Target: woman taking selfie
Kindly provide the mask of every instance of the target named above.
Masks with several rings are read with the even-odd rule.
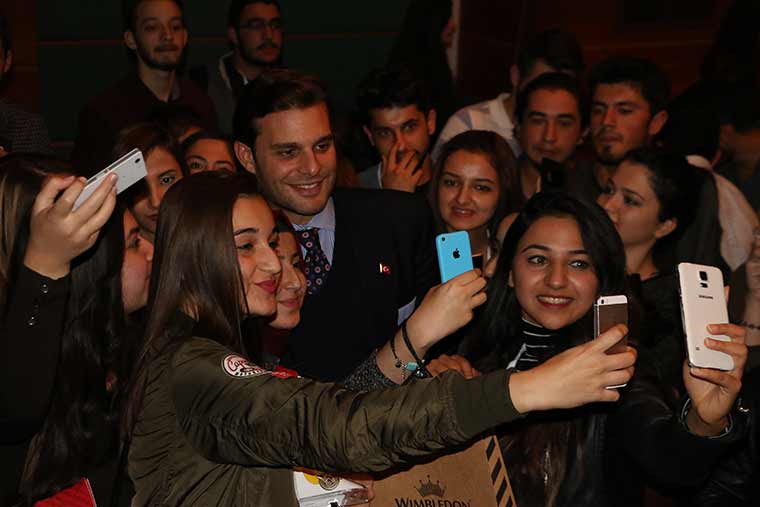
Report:
[[[27,418],[17,425],[29,432],[24,439],[17,435],[15,449],[23,449],[22,459],[10,467],[9,452],[3,452],[3,478],[15,478],[7,490],[3,486],[3,504],[31,505],[73,486],[87,492],[90,487],[99,504],[109,505],[117,475],[118,423],[123,387],[129,378],[139,334],[126,316],[146,305],[151,253],[137,240],[137,223],[123,208],[112,214],[116,200],[111,177],[74,211],[73,205],[85,182],[66,176],[67,164],[31,156],[9,158],[2,166],[2,194],[8,206],[3,206],[3,227],[8,232],[3,249],[12,253],[2,265],[9,281],[3,323],[3,375],[9,375],[4,385],[13,386],[12,396],[3,395],[4,403],[22,395],[28,401],[12,406],[13,418]],[[41,411],[32,421],[27,407],[39,402]],[[19,351],[24,343],[34,351],[24,355]],[[28,367],[31,358],[36,358],[35,368]],[[4,431],[4,438],[11,438],[12,432]],[[31,280],[29,288],[18,285]]]
[[[269,316],[277,309],[275,296],[281,265],[273,249],[277,240],[273,213],[246,177],[204,172],[181,182],[167,193],[161,207],[151,288],[152,309],[128,416],[133,433],[128,465],[137,493],[132,505],[227,505],[250,504],[295,506],[291,468],[297,465],[327,471],[377,471],[467,440],[488,428],[516,418],[519,413],[617,399],[617,394],[603,388],[611,382],[624,382],[631,376],[634,353],[606,356],[602,351],[623,336],[619,329],[612,332],[598,343],[580,348],[572,358],[565,353],[530,372],[511,375],[504,370],[472,381],[453,374],[392,389],[365,393],[349,392],[333,384],[319,383],[300,378],[282,378],[257,366],[256,350],[243,353],[239,329],[243,316]],[[431,342],[452,331],[444,327],[423,329],[410,320],[407,333],[425,335]],[[568,368],[579,361],[589,368]]]
[[[660,385],[643,354],[639,356],[635,375],[615,405],[590,405],[574,411],[556,411],[532,415],[517,423],[506,427],[500,442],[519,505],[578,506],[635,505],[637,490],[625,487],[638,475],[620,468],[628,455],[646,472],[667,485],[697,484],[705,478],[715,460],[740,433],[734,430],[730,412],[737,395],[746,354],[743,329],[730,325],[719,325],[712,330],[732,337],[732,343],[708,342],[707,347],[731,354],[736,366],[730,373],[684,367],[683,376],[690,402],[670,408],[662,398]],[[569,347],[586,341],[592,336],[591,309],[599,295],[625,294],[624,252],[613,225],[602,210],[560,193],[540,193],[530,199],[508,232],[488,292],[488,300],[472,338],[465,345],[465,354],[480,371],[497,371],[506,367],[529,373]],[[684,462],[680,457],[689,453],[701,458]]]

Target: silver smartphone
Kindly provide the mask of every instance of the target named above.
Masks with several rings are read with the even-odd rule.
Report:
[[[618,324],[628,325],[628,301],[625,295],[600,296],[594,304],[594,336],[597,337]],[[624,338],[607,350],[607,354],[612,354],[624,352],[627,346],[627,337]]]
[[[628,325],[628,303],[626,295],[612,295],[610,296],[602,296],[598,298],[594,305],[594,335],[596,339],[602,334],[618,324]],[[621,353],[625,351],[627,346],[627,336],[624,336],[621,340],[608,349],[605,353],[610,354]],[[621,385],[608,386],[608,389],[620,388],[628,384],[619,384]]]
[[[687,263],[679,263],[678,270],[680,293],[681,313],[689,363],[693,366],[703,368],[712,368],[727,371],[734,369],[734,363],[732,357],[725,353],[707,348],[704,344],[705,337],[723,341],[730,341],[730,337],[723,335],[713,335],[707,331],[707,324],[720,324],[729,322],[722,272],[717,267]]]
[[[89,178],[83,190],[75,202],[73,209],[76,210],[99,186],[108,175],[115,172],[118,176],[116,187],[117,195],[139,181],[147,175],[147,169],[145,165],[144,157],[139,149],[134,149],[95,175]]]

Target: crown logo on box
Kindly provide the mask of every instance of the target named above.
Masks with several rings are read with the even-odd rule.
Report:
[[[423,483],[420,479],[420,486],[415,488],[422,497],[434,495],[442,498],[444,495],[446,490],[445,486],[441,485],[440,481],[432,482],[428,474],[426,483]]]

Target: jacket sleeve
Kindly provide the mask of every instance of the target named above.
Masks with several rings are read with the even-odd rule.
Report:
[[[232,353],[214,342],[202,339],[193,339],[178,350],[172,361],[171,384],[178,423],[193,446],[206,458],[216,462],[252,466],[301,466],[328,471],[380,471],[413,457],[426,455],[466,441],[491,427],[517,418],[518,414],[508,396],[508,373],[503,371],[468,381],[454,372],[406,386],[365,393],[350,392],[335,384],[319,383],[301,378],[281,379],[248,363],[240,377],[232,376],[224,366],[231,362]]]
[[[4,443],[24,440],[37,432],[46,415],[55,379],[60,349],[60,341],[69,287],[69,277],[53,281],[23,266],[8,299],[5,319],[0,330],[0,440]]]
[[[714,438],[701,437],[690,433],[681,417],[681,406],[674,409],[666,401],[666,396],[655,372],[647,368],[646,359],[640,356],[636,373],[628,387],[628,391],[622,394],[619,407],[612,415],[612,421],[627,453],[652,477],[657,479],[660,484],[677,487],[690,487],[702,484],[709,475],[719,458],[731,450],[736,443],[746,436],[746,418],[734,410],[731,429],[728,434]]]

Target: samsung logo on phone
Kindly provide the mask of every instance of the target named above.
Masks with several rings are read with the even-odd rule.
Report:
[[[711,296],[703,295],[698,295],[698,298],[711,300],[715,299]]]

